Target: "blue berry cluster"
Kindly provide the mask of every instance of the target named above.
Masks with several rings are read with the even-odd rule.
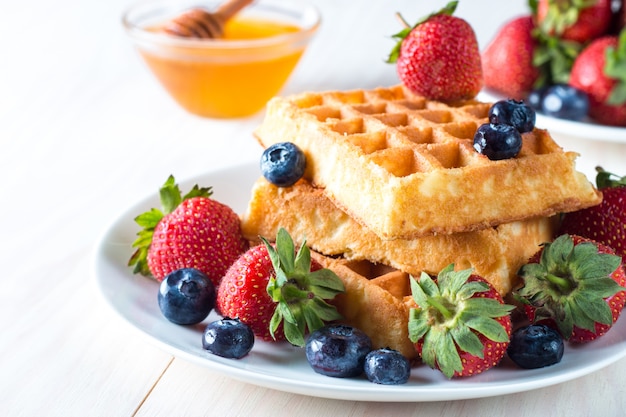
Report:
[[[528,104],[538,112],[545,115],[557,118],[577,121],[581,121],[587,116],[590,106],[589,99],[586,93],[567,84],[556,84],[533,90],[528,97]]]
[[[531,132],[534,128],[536,115],[534,110],[523,102],[510,99],[499,101],[493,104],[489,111],[489,123],[481,125],[477,130],[474,137],[474,147],[476,151],[486,156],[491,160],[498,160],[514,158],[520,151],[522,147],[522,133]]]
[[[308,362],[314,371],[323,375],[341,378],[357,377],[364,373],[371,382],[387,385],[405,384],[410,376],[410,363],[402,354],[394,350],[386,348],[373,350],[370,338],[362,331],[351,326],[340,324],[329,324],[312,333],[307,340],[305,347],[306,355]]]

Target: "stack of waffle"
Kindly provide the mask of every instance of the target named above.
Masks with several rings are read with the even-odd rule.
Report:
[[[434,275],[451,262],[459,269],[472,268],[505,295],[515,286],[517,269],[538,249],[538,245],[551,239],[557,214],[599,204],[601,197],[584,175],[575,170],[576,154],[563,151],[543,129],[523,134],[523,147],[516,158],[493,162],[473,149],[473,136],[478,126],[486,122],[490,104],[471,100],[444,104],[413,95],[401,86],[396,87],[338,92],[308,93],[270,100],[263,123],[255,133],[263,148],[285,140],[295,143],[307,156],[305,177],[292,187],[279,188],[261,178],[255,183],[248,208],[242,217],[242,229],[249,239],[276,236],[277,228],[284,227],[299,244],[306,238],[307,245],[320,254],[319,261],[336,272],[344,281],[347,293],[337,298],[337,306],[347,322],[361,328],[369,334],[376,346],[390,346],[411,358],[416,355],[407,335],[408,307],[410,303],[409,274],[418,275],[423,271]]]

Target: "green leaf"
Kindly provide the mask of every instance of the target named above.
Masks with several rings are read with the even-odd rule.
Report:
[[[284,331],[286,339],[294,346],[303,347],[305,343],[303,333],[301,329],[296,325],[292,323],[286,321],[284,324]]]
[[[501,323],[494,319],[486,318],[481,318],[475,317],[464,322],[470,328],[474,330],[483,335],[489,339],[496,342],[505,342],[509,340],[509,337],[505,329]]]
[[[421,286],[413,276],[410,276],[410,285],[413,299],[416,303],[421,309],[426,309],[429,305],[428,299],[428,295],[424,291]],[[429,278],[427,274],[422,273],[422,281],[425,276]]]
[[[293,324],[297,324],[298,322],[297,314],[299,311],[296,312],[296,307],[292,305],[291,306],[282,302],[277,305],[277,310],[279,310],[285,322],[289,322]]]
[[[591,253],[586,253],[584,257],[581,256],[576,268],[574,276],[581,280],[608,277],[621,266],[621,258],[615,255],[598,253],[598,249],[596,245],[590,243],[591,249]]]
[[[600,299],[604,299],[612,296],[621,291],[626,290],[626,288],[618,284],[611,278],[603,278],[589,279],[581,282],[578,291],[579,294],[584,294],[585,298],[591,298],[591,296],[586,294],[593,294],[593,297]]]
[[[294,243],[291,237],[284,228],[280,228],[277,234],[276,241],[276,251],[277,251],[279,260],[280,260],[278,269],[281,268],[285,271],[286,275],[295,270],[295,260],[294,262],[295,247]]]
[[[574,324],[573,317],[574,319],[574,313],[571,308],[571,304],[568,302],[564,302],[556,311],[552,313],[554,315],[552,317],[556,320],[559,330],[565,339],[569,339],[572,335]]]
[[[192,189],[182,197],[182,201],[197,197],[204,197],[208,198],[208,197],[212,196],[212,187],[200,187],[196,184],[197,185],[194,185]]]
[[[612,324],[613,321],[611,309],[607,302],[602,299],[592,299],[582,296],[574,296],[571,303],[579,309],[576,313],[574,320],[574,324],[579,327],[585,328],[589,330],[595,330],[595,322],[606,324]],[[583,319],[579,321],[576,319],[582,316],[588,318],[590,323]]]
[[[460,271],[454,271],[454,264],[449,264],[438,274],[437,283],[440,293],[445,296],[459,293],[463,287],[465,290],[465,285],[472,273],[472,269],[468,269]]]
[[[311,266],[311,256],[309,248],[306,245],[306,239],[304,239],[301,246],[296,255],[294,267],[294,271],[297,271],[305,274],[309,273]]]
[[[461,351],[466,352],[478,357],[483,358],[483,351],[484,347],[480,340],[478,336],[471,331],[469,327],[463,325],[452,328],[450,332],[454,341],[458,346]]]
[[[148,211],[139,215],[134,219],[137,224],[141,227],[145,229],[154,229],[158,223],[163,217],[163,213],[157,208],[153,208]]]
[[[429,324],[424,310],[420,309],[412,308],[409,313],[409,317],[408,328],[409,338],[413,343],[417,343],[430,329],[430,325]]]
[[[324,326],[324,322],[317,313],[317,312],[309,308],[304,308],[303,313],[306,323],[307,328],[312,332]]]
[[[513,306],[501,303],[497,300],[489,298],[472,298],[465,301],[461,314],[464,318],[465,315],[475,317],[475,316],[490,317],[502,317],[508,315],[511,310],[515,308]]]
[[[433,331],[427,331],[423,337],[423,344],[421,356],[422,361],[427,365],[432,368],[436,368],[436,361],[438,345],[437,336]]]
[[[335,307],[322,299],[318,297],[310,300],[307,306],[306,305],[304,309],[313,311],[321,320],[327,322],[336,320],[340,320],[342,317]],[[310,330],[316,330],[311,328],[310,328]]]
[[[160,199],[164,213],[167,214],[171,213],[180,203],[182,199],[181,193],[179,188],[175,181],[174,177],[170,175],[159,191]]]
[[[309,285],[317,287],[332,290],[338,292],[345,292],[345,287],[343,283],[336,274],[332,270],[328,269],[322,269],[311,272],[308,276]]]
[[[472,282],[468,282],[463,288],[459,290],[458,295],[459,293],[459,298],[464,299],[469,299],[478,293],[485,292],[489,290],[489,286],[485,283],[480,281],[474,281]]]
[[[423,290],[426,295],[430,297],[436,297],[441,295],[440,290],[438,286],[432,278],[426,273],[422,272],[421,277],[420,275],[419,285]]]
[[[626,186],[626,176],[622,177],[610,172],[606,171],[601,167],[597,166],[596,169],[597,174],[596,177],[596,184],[599,189]],[[615,179],[612,178],[615,177]]]
[[[448,333],[440,335],[439,334],[436,340],[438,342],[436,346],[436,361],[440,369],[447,378],[451,378],[455,371],[460,372],[464,369],[458,352],[451,335]]]
[[[614,79],[616,83],[609,96],[607,103],[609,104],[618,106],[626,103],[626,29],[624,29],[619,33],[617,48],[611,47],[607,47],[604,72],[607,77]]]

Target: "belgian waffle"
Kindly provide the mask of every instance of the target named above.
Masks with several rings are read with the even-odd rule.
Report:
[[[474,268],[475,272],[491,282],[502,295],[507,294],[517,281],[516,271],[538,250],[541,243],[551,240],[555,224],[555,218],[539,217],[500,225],[476,231],[444,235],[427,236],[413,239],[383,240],[339,209],[320,190],[313,187],[303,179],[291,187],[276,187],[262,177],[254,184],[248,206],[242,217],[242,231],[247,239],[258,240],[259,235],[271,239],[281,227],[285,228],[297,243],[301,244],[305,237],[310,248],[325,255],[342,257],[348,260],[364,260],[387,265],[417,276],[423,271],[435,275],[450,263],[454,263],[458,269]]]
[[[401,86],[368,90],[340,91],[304,94],[274,98],[268,103],[265,119],[254,135],[265,148],[276,142],[292,141],[306,153],[307,161],[306,178],[326,193],[337,206],[385,240],[472,231],[534,217],[545,217],[598,204],[602,196],[575,167],[576,153],[563,151],[552,139],[547,131],[539,129],[523,134],[523,146],[518,157],[493,162],[473,149],[473,136],[478,126],[486,122],[490,104],[472,100],[445,104],[414,95]]]
[[[387,347],[397,350],[410,359],[417,358],[417,353],[413,344],[408,337],[408,325],[409,309],[414,305],[410,293],[409,275],[385,266],[376,265],[366,261],[349,261],[340,258],[336,259],[328,257],[312,252],[312,257],[318,261],[321,265],[334,271],[343,282],[346,290],[343,294],[338,294],[332,302],[343,317],[343,322],[360,329],[370,337],[374,348],[382,348]]]

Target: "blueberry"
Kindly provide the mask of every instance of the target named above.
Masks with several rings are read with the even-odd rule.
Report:
[[[294,144],[290,142],[275,143],[269,147],[263,152],[260,165],[263,176],[270,182],[280,187],[287,187],[293,185],[303,176],[306,166],[306,158],[303,152]]]
[[[508,356],[519,366],[523,368],[530,369],[540,368],[552,365],[560,362],[564,352],[564,343],[562,338],[556,330],[543,324],[533,324],[517,329],[512,335],[509,346],[507,350]]]
[[[215,305],[216,293],[215,288],[212,282],[205,274],[198,270],[191,268],[183,268],[168,274],[160,284],[158,296],[158,304],[163,315],[172,322],[183,325],[199,323],[207,317]]]
[[[529,106],[522,101],[510,99],[508,100],[502,100],[493,104],[489,111],[489,121],[493,124],[508,124],[513,126],[521,133],[529,132],[533,130],[536,118],[535,111]]]
[[[389,385],[397,385],[406,383],[409,379],[411,370],[409,360],[399,352],[395,350],[387,348],[374,350],[367,354],[365,359],[364,370],[367,377],[370,381],[378,384]]]
[[[515,127],[507,124],[494,124],[490,123],[481,125],[477,130],[474,137],[474,147],[476,151],[486,156],[491,160],[497,160],[513,158],[518,154],[522,146],[522,137]]]
[[[254,344],[254,334],[252,330],[249,326],[237,319],[225,318],[208,324],[203,334],[202,344],[203,348],[213,354],[223,357],[233,359],[238,359],[248,354],[251,350]]]
[[[571,86],[564,84],[557,84],[549,87],[545,92],[541,104],[541,112],[546,115],[558,118],[567,119],[576,121],[581,120],[587,115],[589,108],[589,100],[587,94]]]
[[[371,340],[365,333],[358,329],[350,326],[338,324],[331,324],[323,327],[310,334],[305,346],[307,360],[315,372],[328,376],[341,378],[361,375],[364,370],[365,357],[372,349]]]
[[[544,86],[533,90],[527,95],[526,101],[529,106],[536,111],[541,111],[541,106],[545,93],[549,86]]]

